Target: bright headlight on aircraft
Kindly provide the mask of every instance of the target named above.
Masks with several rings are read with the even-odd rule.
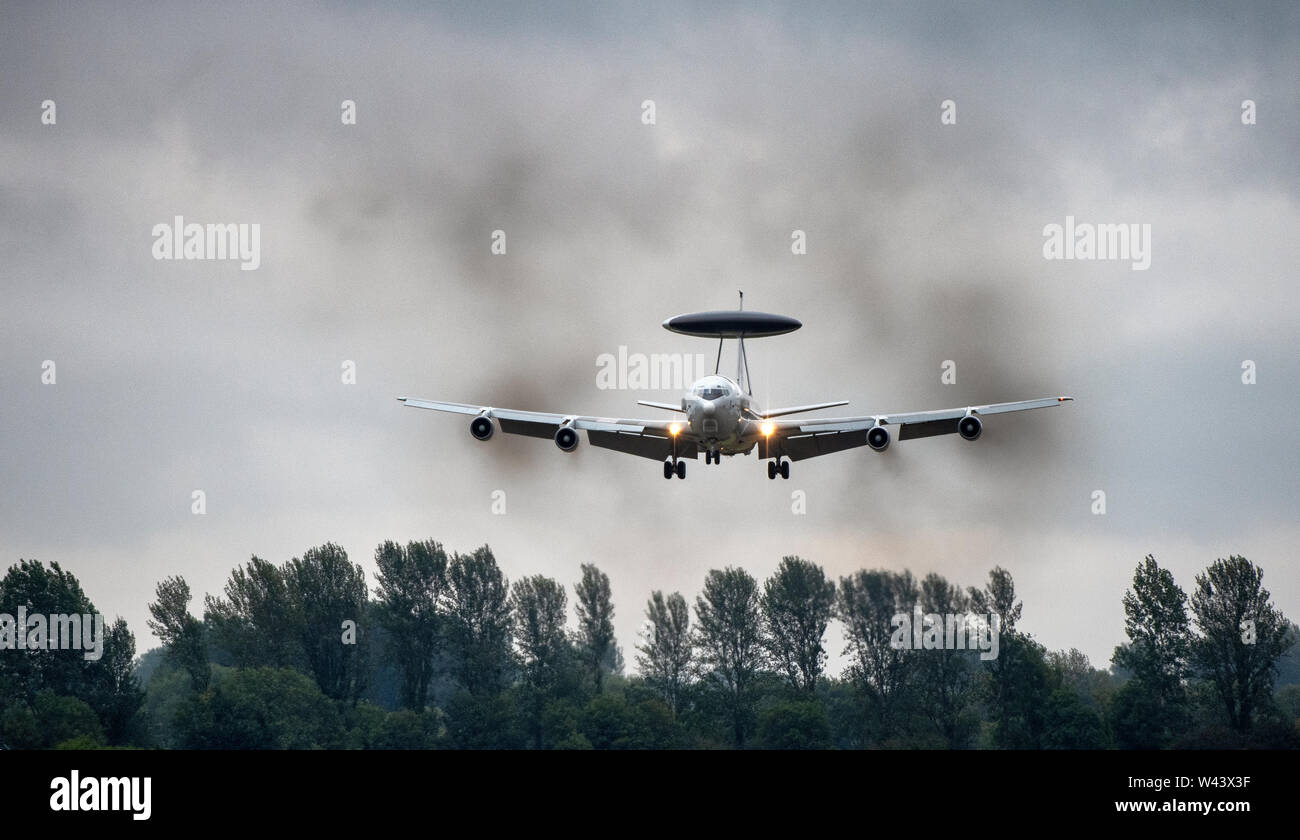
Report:
[[[774,424],[770,422],[764,422],[761,426],[762,433],[765,437],[769,436],[773,433],[774,429]]]
[[[668,428],[670,435],[675,436],[679,434],[681,427],[679,424],[673,423]]]

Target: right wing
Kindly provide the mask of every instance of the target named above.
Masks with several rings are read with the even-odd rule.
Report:
[[[477,405],[407,398],[398,398],[405,406],[466,415],[483,415],[495,420],[503,433],[552,439],[560,427],[566,423],[576,429],[586,431],[591,445],[663,461],[673,454],[674,440],[669,430],[671,425],[684,425],[667,420],[624,419],[506,409]],[[680,438],[676,441],[677,457],[695,458],[697,454],[695,442]]]

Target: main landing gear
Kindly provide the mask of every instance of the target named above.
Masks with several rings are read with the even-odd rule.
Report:
[[[721,451],[712,451],[706,450],[705,457],[706,464],[720,464],[721,455]]]
[[[774,480],[779,473],[783,479],[788,479],[790,474],[790,464],[789,460],[783,459],[775,459],[768,462],[768,478]]]
[[[685,460],[679,459],[665,460],[663,467],[663,474],[665,479],[671,479],[675,473],[679,479],[684,479],[686,474],[686,465]]]

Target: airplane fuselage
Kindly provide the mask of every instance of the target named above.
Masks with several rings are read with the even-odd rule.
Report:
[[[751,398],[735,382],[724,376],[713,374],[697,380],[681,400],[686,417],[685,431],[704,450],[730,455],[748,453],[762,434],[761,419],[752,413]]]

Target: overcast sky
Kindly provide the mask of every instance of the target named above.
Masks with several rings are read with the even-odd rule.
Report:
[[[925,4],[787,6],[482,4],[392,7],[6,4],[0,19],[0,562],[57,561],[76,574],[101,612],[126,617],[142,650],[152,646],[145,607],[163,576],[183,574],[201,599],[253,554],[280,563],[323,541],[340,542],[374,582],[373,552],[379,541],[433,538],[460,552],[488,542],[509,579],[542,572],[572,586],[586,561],[609,573],[628,663],[651,589],[680,590],[692,603],[709,568],[740,564],[762,579],[789,553],[815,560],[837,578],[861,568],[908,569],[978,586],[995,564],[1010,569],[1025,605],[1022,627],[1052,649],[1079,647],[1103,668],[1123,634],[1121,598],[1141,557],[1152,552],[1186,590],[1213,559],[1236,552],[1261,565],[1277,606],[1300,619],[1300,387],[1300,206],[1300,10],[1293,4]],[[742,287],[748,308],[794,315],[805,329],[748,346],[757,402],[776,406],[847,398],[850,413],[892,412],[1071,394],[1069,407],[989,419],[979,443],[939,437],[794,463],[790,481],[771,482],[754,456],[691,466],[687,481],[664,482],[658,463],[581,445],[572,455],[531,437],[472,441],[464,418],[402,408],[396,395],[616,416],[659,416],[635,399],[676,400],[677,392],[597,389],[597,358],[604,353],[714,353],[713,344],[663,331],[664,317],[732,305]],[[179,215],[196,222],[260,224],[261,265],[154,260],[152,228]],[[1128,261],[1046,261],[1043,227],[1078,221],[1151,225],[1151,268],[1135,272]],[[807,232],[807,255],[790,253],[794,229]],[[341,124],[341,101],[356,102],[356,125]],[[507,254],[490,254],[495,229],[507,232]],[[207,515],[191,514],[193,490],[206,492]],[[940,124],[942,101],[956,102],[956,124]],[[1255,101],[1257,125],[1242,124],[1242,100]],[[43,100],[55,101],[57,124],[41,124]],[[1242,384],[1243,360],[1256,362],[1257,385]],[[940,383],[943,361],[956,362],[956,385]],[[505,490],[506,515],[492,514],[492,491]],[[57,384],[41,383],[43,361],[56,362]],[[343,360],[356,362],[356,385],[341,382]],[[655,101],[655,125],[642,124],[642,101]],[[1094,490],[1106,492],[1106,514],[1092,513]],[[807,514],[792,513],[793,492],[806,493]]]

